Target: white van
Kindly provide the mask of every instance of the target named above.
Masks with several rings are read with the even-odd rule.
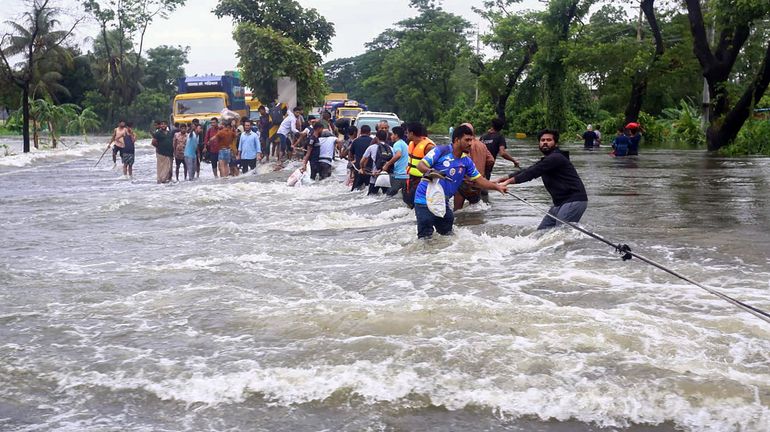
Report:
[[[371,129],[373,135],[376,131],[376,126],[381,121],[387,121],[391,131],[395,126],[401,126],[402,122],[396,114],[391,112],[363,111],[357,115],[352,125],[355,125],[360,130],[361,126],[368,125]]]

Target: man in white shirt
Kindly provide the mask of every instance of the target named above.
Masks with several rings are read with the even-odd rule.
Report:
[[[297,126],[297,117],[302,115],[302,107],[294,107],[294,108],[282,121],[277,132],[276,133],[280,140],[278,159],[278,163],[282,162],[285,155],[291,151],[290,146],[291,141],[289,138],[289,133],[299,134],[300,132]]]

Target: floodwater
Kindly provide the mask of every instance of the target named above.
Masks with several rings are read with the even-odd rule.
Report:
[[[536,233],[540,212],[510,197],[491,193],[491,203],[458,212],[455,236],[418,242],[413,215],[399,201],[349,192],[341,183],[345,166],[340,163],[330,181],[289,189],[284,182],[295,166],[274,173],[267,165],[238,179],[215,180],[206,166],[201,181],[156,186],[152,147],[139,143],[134,182],[123,180],[108,160],[93,168],[104,144],[82,144],[70,150],[0,158],[0,429],[6,431],[612,431],[770,431],[770,325],[691,285],[634,259],[625,263],[610,247],[567,228]],[[770,158],[714,158],[697,151],[646,151],[636,159],[612,159],[605,153],[573,149],[571,156],[588,189],[590,202],[583,226],[709,286],[765,310],[770,309]],[[550,202],[539,180],[511,189],[542,209]],[[515,142],[512,150],[526,166],[539,159],[533,143]],[[501,159],[496,169],[503,175],[510,165]]]

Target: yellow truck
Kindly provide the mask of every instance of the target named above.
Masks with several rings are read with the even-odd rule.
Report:
[[[178,94],[173,98],[172,123],[189,124],[195,118],[203,122],[213,117],[219,117],[225,108],[238,113],[243,118],[249,118],[249,107],[246,103],[244,89],[241,85],[239,75],[235,72],[228,72],[220,76],[213,75],[188,77],[179,78],[178,83]]]

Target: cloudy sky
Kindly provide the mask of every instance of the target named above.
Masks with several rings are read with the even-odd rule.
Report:
[[[153,23],[146,34],[144,47],[149,48],[164,44],[190,46],[189,64],[185,66],[188,74],[219,73],[237,68],[236,45],[232,39],[232,22],[226,19],[219,19],[211,13],[218,0],[187,0],[187,4],[167,20]],[[298,0],[303,6],[317,9],[326,19],[335,25],[336,35],[332,41],[333,51],[327,56],[326,60],[357,55],[365,51],[364,45],[396,22],[414,15],[416,11],[408,7],[409,0]],[[470,9],[474,6],[481,6],[483,0],[443,0],[444,9],[462,16],[472,23],[480,23],[482,33],[486,29],[481,19]],[[27,0],[5,0],[0,15],[3,22],[17,19],[27,7]],[[53,4],[63,8],[70,17],[83,16],[83,11],[76,0],[52,0]],[[98,28],[92,23],[80,24],[75,40],[78,44],[91,46],[85,39],[96,34]],[[523,0],[518,9],[538,9],[544,7],[540,0]],[[3,34],[8,26],[3,26]]]

